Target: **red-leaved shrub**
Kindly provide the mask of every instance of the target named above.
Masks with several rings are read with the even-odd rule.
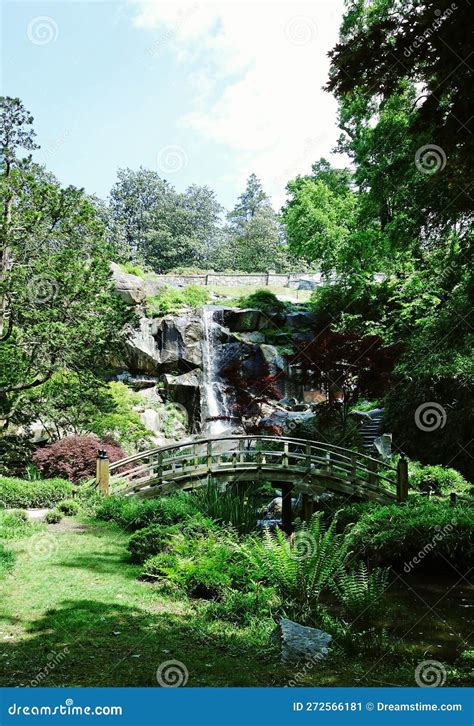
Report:
[[[110,440],[104,441],[94,436],[83,436],[75,435],[64,438],[36,451],[33,456],[34,462],[45,478],[61,477],[76,483],[95,474],[97,453],[99,448],[105,450],[111,462],[127,457],[125,453],[116,442]]]

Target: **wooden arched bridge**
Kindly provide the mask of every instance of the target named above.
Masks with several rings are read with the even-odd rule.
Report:
[[[407,461],[401,457],[397,468],[372,457],[326,443],[286,437],[239,435],[224,436],[193,439],[139,453],[110,464],[104,451],[100,452],[97,462],[97,486],[106,494],[136,495],[142,497],[157,496],[179,490],[188,490],[205,485],[210,479],[224,484],[268,481],[283,491],[283,520],[291,518],[291,494],[313,495],[328,491],[364,500],[373,500],[383,503],[406,500],[408,490]]]

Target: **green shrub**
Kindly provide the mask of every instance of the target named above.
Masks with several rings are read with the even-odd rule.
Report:
[[[78,514],[80,510],[80,506],[78,502],[74,499],[65,499],[60,502],[57,506],[57,510],[66,516],[74,516]]]
[[[144,425],[136,408],[144,403],[139,394],[133,392],[127,385],[119,381],[108,382],[108,392],[112,406],[106,411],[98,410],[88,425],[88,430],[103,440],[111,436],[129,453],[133,453],[140,447],[150,446],[152,441],[152,432]]]
[[[284,614],[291,619],[301,622],[312,622],[320,603],[320,596],[329,590],[338,574],[343,570],[348,551],[348,541],[344,536],[336,534],[336,522],[335,518],[327,529],[324,525],[321,514],[314,514],[309,524],[303,523],[298,525],[293,535],[289,539],[279,528],[273,533],[266,529],[261,542],[254,540],[252,544],[242,547],[258,574],[258,578],[275,588],[281,600]]]
[[[333,592],[343,607],[345,615],[355,630],[361,630],[373,628],[377,618],[381,614],[386,595],[386,590],[389,572],[389,568],[376,568],[370,573],[364,562],[359,562],[355,568],[349,571],[341,571],[331,587]]]
[[[432,491],[438,495],[448,495],[452,492],[462,495],[466,495],[472,489],[472,485],[459,472],[454,469],[437,465],[429,466],[424,466],[418,463],[409,461],[409,479],[410,487],[419,491]]]
[[[59,523],[62,519],[63,516],[61,512],[57,509],[53,509],[46,513],[45,520],[48,524],[55,524]]]
[[[15,555],[12,551],[7,549],[0,543],[0,578],[3,576],[13,567],[15,559]]]
[[[247,592],[230,589],[225,591],[221,601],[212,601],[207,604],[205,612],[206,616],[212,619],[224,620],[242,626],[246,626],[256,621],[260,621],[264,618],[269,618],[273,616],[274,612],[280,608],[281,604],[274,588],[257,585],[254,588]]]
[[[191,597],[207,599],[219,599],[228,588],[241,588],[249,582],[249,572],[248,563],[242,555],[235,536],[231,532],[209,533],[208,538],[192,538],[185,536],[174,537],[169,551],[158,554],[146,561],[143,568],[143,575],[168,581],[178,587]]]
[[[14,511],[4,511],[0,510],[0,538],[5,539],[14,539],[29,535],[36,525],[31,523],[26,512],[20,510]]]
[[[73,490],[72,485],[63,479],[57,478],[40,481],[28,481],[14,478],[0,477],[0,506],[7,507],[32,508],[37,507],[48,507],[71,495]]]
[[[407,572],[431,563],[436,565],[437,569],[446,568],[448,562],[465,568],[471,565],[474,558],[474,509],[468,506],[451,507],[448,501],[414,497],[402,505],[394,504],[381,506],[377,505],[367,508],[349,531],[349,538],[352,550],[365,559],[373,566],[378,565],[401,567]]]
[[[203,275],[207,274],[207,270],[193,266],[178,266],[174,268],[165,274],[170,275],[180,275],[184,276],[191,275]]]
[[[113,521],[129,531],[135,531],[146,527],[152,524],[175,524],[184,520],[196,513],[196,506],[191,495],[184,493],[179,493],[173,495],[158,497],[154,499],[142,500],[135,498],[129,498],[117,496],[111,496],[104,499],[98,504],[95,514],[98,519]]]
[[[257,505],[253,499],[229,487],[225,491],[221,491],[217,483],[211,481],[202,489],[197,492],[195,496],[196,505],[203,514],[223,524],[229,524],[236,528],[241,534],[248,533],[255,531],[258,519]]]
[[[142,563],[148,558],[159,553],[167,550],[173,536],[182,534],[188,537],[196,537],[206,535],[211,531],[216,529],[216,525],[211,519],[207,519],[199,513],[180,523],[172,525],[154,524],[135,532],[130,539],[128,544],[128,548],[131,554],[132,561]]]
[[[147,314],[152,317],[162,315],[178,312],[182,308],[186,307],[195,308],[201,307],[208,302],[209,294],[205,287],[197,285],[188,285],[184,289],[180,289],[169,287],[165,287],[156,295],[147,299]]]
[[[285,312],[286,308],[286,305],[283,301],[279,300],[277,296],[269,290],[261,289],[247,296],[240,298],[239,303],[239,307],[244,308],[254,308],[268,314],[279,312]]]
[[[129,274],[135,275],[143,278],[146,274],[143,268],[136,264],[131,262],[126,262],[124,263],[120,263],[120,268],[125,272]]]

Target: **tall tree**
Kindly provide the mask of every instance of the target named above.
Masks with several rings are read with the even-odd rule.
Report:
[[[324,158],[313,164],[311,176],[299,177],[287,184],[287,191],[290,197],[283,210],[283,220],[286,224],[289,247],[291,252],[319,265],[324,271],[337,270],[346,270],[361,261],[355,247],[356,214],[358,199],[351,186],[352,176],[346,169],[333,169]]]
[[[256,175],[252,174],[247,181],[246,189],[239,198],[234,208],[227,216],[228,223],[223,241],[216,253],[216,260],[220,267],[240,270],[244,272],[263,272],[273,269],[277,271],[285,271],[290,268],[290,263],[284,230],[279,217],[272,207],[269,199]]]
[[[0,276],[0,297],[4,302],[6,322],[0,344],[0,415],[5,429],[10,422],[23,421],[22,397],[29,391],[39,388],[59,370],[93,373],[97,381],[107,359],[120,351],[124,338],[126,324],[134,318],[114,293],[110,279],[109,256],[93,206],[82,190],[71,187],[63,188],[42,168],[18,156],[18,150],[32,140],[31,117],[15,99],[3,98],[2,103],[3,115],[1,119],[0,134],[4,142],[0,171],[0,207],[4,225],[2,238],[8,247],[8,263]]]
[[[182,195],[154,171],[141,168],[137,171],[129,169],[119,169],[118,179],[111,192],[110,199],[110,218],[109,229],[119,237],[123,236],[129,259],[143,262],[158,272],[166,272],[177,266],[189,266],[202,264],[209,259],[217,237],[219,226],[219,219],[222,209],[216,199],[214,192],[207,187],[192,185]]]

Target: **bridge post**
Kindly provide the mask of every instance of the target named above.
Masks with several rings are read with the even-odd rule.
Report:
[[[306,522],[310,522],[313,512],[313,502],[309,495],[303,492],[302,497],[302,519]]]
[[[307,443],[305,447],[306,464],[306,468],[308,472],[308,474],[311,470],[311,444]]]
[[[405,456],[402,452],[399,460],[397,466],[397,500],[399,503],[407,501],[408,496],[408,462]]]
[[[106,450],[100,449],[97,456],[96,463],[96,484],[98,489],[106,496],[108,496],[110,492],[110,482],[109,459]]]
[[[369,470],[368,481],[369,485],[376,485],[377,483],[377,478],[376,473],[377,475],[378,466],[377,461],[373,459],[369,459],[367,467]]]
[[[282,467],[287,468],[289,464],[289,459],[288,455],[289,449],[288,441],[284,441],[284,449],[282,459]]]
[[[291,534],[293,529],[292,524],[292,487],[291,483],[282,483],[281,487],[282,493],[282,528],[288,535]]]

